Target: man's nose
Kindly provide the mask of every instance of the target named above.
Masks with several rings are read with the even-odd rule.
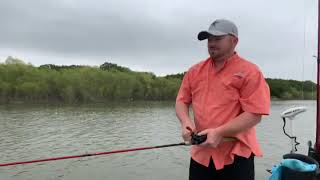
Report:
[[[216,42],[208,42],[208,47],[211,48],[216,46]]]
[[[214,40],[208,40],[208,45],[215,45],[216,43],[216,41]]]

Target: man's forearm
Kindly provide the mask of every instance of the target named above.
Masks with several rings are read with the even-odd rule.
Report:
[[[217,128],[217,130],[221,133],[223,137],[232,137],[239,133],[244,131],[258,124],[261,120],[261,115],[257,114],[250,113],[246,112],[244,112],[232,120],[225,124]]]
[[[176,114],[177,116],[180,121],[181,125],[189,124],[191,121],[189,114],[189,105],[181,102],[177,102],[176,105]]]

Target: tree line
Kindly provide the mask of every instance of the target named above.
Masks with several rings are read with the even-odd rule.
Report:
[[[73,103],[101,102],[116,101],[156,100],[174,100],[177,94],[184,73],[169,75],[163,77],[159,77],[149,72],[136,72],[124,67],[108,62],[96,67],[75,65],[67,66],[61,66],[50,64],[42,65],[38,67],[25,63],[21,60],[12,57],[8,57],[5,62],[0,64],[0,103],[8,103],[17,101],[28,102],[41,102],[48,103],[52,102]],[[316,91],[316,84],[310,81],[300,82],[302,81],[275,79],[266,78],[271,90],[272,99],[315,99]]]
[[[153,73],[145,72],[136,72],[132,71],[128,68],[123,67],[110,63],[105,63],[98,67],[82,66],[73,65],[71,66],[60,66],[49,64],[36,67],[30,64],[26,64],[21,60],[10,57],[4,63],[0,64],[0,102],[7,103],[14,101],[35,102],[60,102],[71,103],[94,102],[102,102],[120,100],[171,100],[175,98],[181,80],[177,78],[172,78],[168,79],[164,77],[156,77]]]

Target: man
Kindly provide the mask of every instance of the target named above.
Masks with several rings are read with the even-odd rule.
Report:
[[[213,180],[254,180],[254,156],[263,156],[257,140],[255,127],[261,120],[261,115],[269,115],[270,97],[270,93],[269,88],[259,68],[254,64],[242,58],[235,52],[235,48],[238,42],[238,31],[236,26],[232,21],[220,19],[213,22],[210,26],[208,31],[203,31],[198,34],[199,41],[207,39],[207,46],[210,57],[193,66],[188,70],[183,79],[176,101],[176,114],[181,123],[183,140],[190,141],[191,132],[186,128],[189,127],[200,135],[207,135],[207,140],[201,144],[192,146],[191,151],[191,159],[189,173],[189,180],[204,180],[208,179]],[[194,124],[189,115],[189,107],[191,104],[194,116]],[[232,137],[236,139],[235,141],[224,141],[224,137]]]

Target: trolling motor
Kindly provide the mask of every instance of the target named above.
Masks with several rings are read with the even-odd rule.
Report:
[[[269,180],[279,179],[284,180],[314,180],[318,179],[317,176],[319,168],[319,165],[317,161],[311,157],[301,154],[297,154],[297,147],[300,143],[297,142],[297,138],[294,134],[293,121],[296,115],[306,111],[308,109],[305,107],[294,107],[288,109],[281,113],[281,117],[284,123],[283,128],[283,133],[291,139],[291,145],[292,147],[290,153],[284,155],[280,165],[274,166],[272,169],[272,174]],[[290,121],[291,136],[285,131],[286,119],[287,117]]]
[[[290,153],[294,153],[297,152],[297,146],[301,143],[297,142],[297,138],[298,137],[294,136],[294,130],[293,121],[295,118],[295,116],[306,111],[308,109],[305,107],[292,107],[294,108],[290,108],[281,113],[281,118],[282,118],[284,123],[283,127],[283,131],[285,135],[291,139],[291,145],[292,149],[291,149]],[[290,129],[291,135],[288,134],[285,129],[286,123],[286,118],[288,118],[290,123]]]

